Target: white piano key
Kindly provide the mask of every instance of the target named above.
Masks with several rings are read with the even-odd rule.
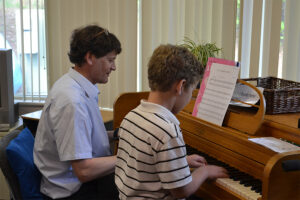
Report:
[[[257,199],[262,196],[260,194],[255,192],[256,191],[251,190],[251,187],[247,187],[239,183],[239,181],[235,181],[229,178],[220,178],[216,180],[217,183],[228,189],[234,193],[235,193],[244,198],[250,200],[257,200]]]

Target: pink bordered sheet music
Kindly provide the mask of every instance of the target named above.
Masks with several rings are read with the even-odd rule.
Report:
[[[221,126],[227,109],[231,99],[239,72],[239,63],[231,60],[227,60],[218,58],[209,57],[207,64],[201,84],[194,107],[192,115],[199,118]]]

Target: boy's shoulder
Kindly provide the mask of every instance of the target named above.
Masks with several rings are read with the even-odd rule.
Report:
[[[127,120],[129,120],[133,123],[142,128],[145,132],[163,140],[167,140],[171,138],[178,137],[178,134],[181,134],[179,127],[179,123],[177,119],[174,121],[175,120],[170,120],[170,116],[166,116],[166,113],[159,112],[159,110],[146,110],[141,105],[129,112],[127,116],[126,115]],[[171,116],[171,119],[173,118],[176,116]]]

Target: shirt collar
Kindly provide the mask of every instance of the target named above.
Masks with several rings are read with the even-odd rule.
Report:
[[[173,113],[169,110],[163,106],[162,106],[158,104],[148,102],[145,100],[141,100],[139,108],[145,112],[153,113],[157,113],[158,114],[165,119],[168,120],[173,123],[177,125],[181,124],[180,123],[179,121]]]
[[[74,69],[70,68],[69,70],[69,74],[71,78],[75,80],[83,89],[86,93],[87,96],[93,98],[98,99],[98,96],[100,92],[97,87],[98,86],[94,85],[86,78]]]

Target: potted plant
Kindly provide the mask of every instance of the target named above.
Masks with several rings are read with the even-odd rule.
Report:
[[[191,51],[196,57],[204,69],[205,69],[207,62],[209,57],[217,57],[221,53],[222,49],[218,47],[215,43],[200,43],[198,44],[191,39],[187,37],[185,37],[183,41],[183,45],[182,43],[181,46],[185,47]],[[199,88],[200,84],[196,87]]]
[[[181,45],[183,46],[190,50],[197,58],[203,67],[205,67],[207,63],[209,57],[217,57],[221,51],[222,49],[218,47],[217,46],[215,43],[202,43],[198,44],[196,43],[191,39],[187,37],[185,37],[183,41],[184,43]]]

